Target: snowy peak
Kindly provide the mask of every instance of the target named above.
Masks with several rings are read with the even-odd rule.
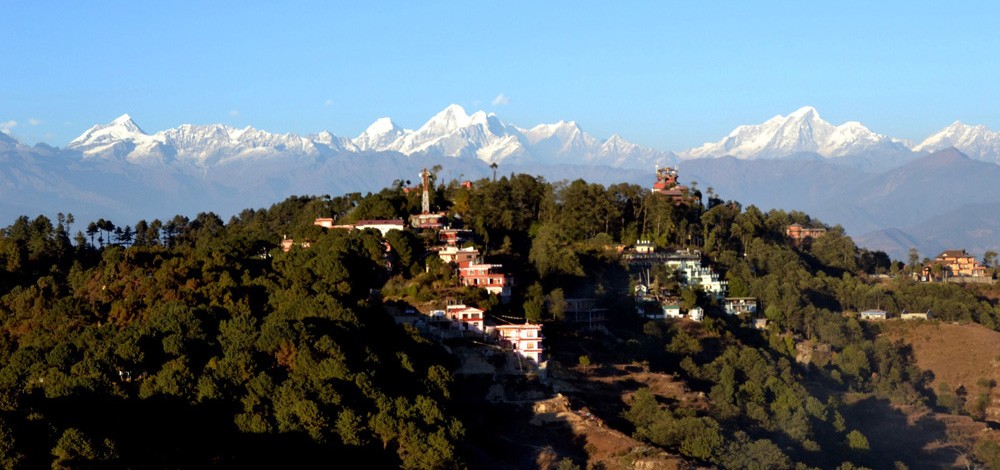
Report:
[[[205,125],[184,124],[148,136],[126,113],[108,124],[94,126],[68,144],[69,148],[82,152],[85,158],[95,158],[107,160],[123,160],[134,163],[163,163],[176,160],[201,166],[223,162],[232,158],[246,158],[278,152],[315,155],[318,151],[315,145],[308,139],[291,134],[272,134],[249,127],[239,129],[219,124]],[[325,145],[330,149],[334,145]]]
[[[916,146],[914,150],[920,152],[933,152],[952,147],[975,159],[1000,163],[1000,132],[991,131],[984,125],[970,126],[955,120],[955,122],[938,132],[932,135]]]
[[[129,114],[123,114],[111,122],[111,126],[121,128],[133,133],[145,134],[134,121]]]
[[[552,124],[541,124],[523,132],[532,144],[536,144],[545,140],[554,138],[564,140],[569,140],[584,134],[575,121],[566,122],[561,120]]]
[[[516,139],[511,139],[509,129],[494,116],[479,110],[470,117],[460,105],[452,104],[434,116],[416,131],[407,131],[382,149],[397,151],[406,155],[423,154],[437,154],[450,157],[460,157],[477,158],[489,162],[499,161],[521,151],[520,146]]]
[[[609,137],[601,147],[616,148],[620,148],[626,145],[633,146],[635,145],[624,140],[621,136],[616,133]]]
[[[404,130],[400,129],[389,117],[384,117],[378,119],[369,126],[363,133],[353,140],[353,145],[362,151],[377,150],[381,149],[389,145],[404,134]]]
[[[806,119],[811,120],[822,121],[818,112],[815,107],[809,106],[804,106],[793,112],[788,117],[792,119]]]
[[[586,149],[597,149],[600,145],[597,140],[582,130],[575,121],[560,121],[554,124],[536,126],[530,130],[526,134],[530,143],[537,147],[559,155],[564,155],[577,153]]]
[[[980,143],[988,141],[995,137],[997,133],[991,132],[983,125],[972,126],[963,124],[959,120],[955,122],[938,132],[930,136],[915,147],[915,150],[923,150],[932,151],[944,148],[975,143]]]
[[[353,142],[359,150],[394,151],[409,155],[421,155],[432,154],[456,158],[476,158],[488,163],[508,162],[542,164],[599,164],[643,168],[653,167],[656,163],[666,164],[677,158],[672,153],[662,152],[632,144],[617,136],[603,143],[586,133],[573,121],[559,121],[553,124],[542,124],[528,129],[506,124],[495,114],[479,110],[469,115],[461,105],[453,104],[439,112],[415,131],[402,130],[387,120],[378,120]]]
[[[195,125],[185,124],[176,128],[162,131],[154,136],[171,148],[179,159],[191,162],[201,166],[230,161],[236,159],[250,159],[277,153],[313,156],[320,154],[316,141],[293,134],[274,134],[248,126],[244,128],[235,128],[219,124],[207,125]],[[332,139],[329,144],[323,143],[326,148],[335,144]]]
[[[93,126],[80,136],[69,143],[68,148],[79,151],[87,158],[116,159],[123,159],[131,161],[143,160],[147,158],[161,160],[164,156],[162,149],[162,141],[156,136],[151,136],[145,133],[133,120],[128,114],[124,114],[107,124]]]
[[[399,130],[399,129],[391,119],[387,117],[383,117],[378,119],[374,122],[365,130],[363,134],[372,135],[384,135]]]
[[[462,106],[455,104],[451,104],[433,117],[416,132],[429,132],[433,131],[440,132],[450,132],[468,126],[470,122],[470,118],[466,113]]]
[[[822,119],[815,107],[805,106],[785,116],[778,115],[758,125],[741,125],[719,142],[710,143],[678,153],[683,159],[730,156],[744,159],[779,158],[802,152],[813,152],[825,157],[839,157],[863,153],[886,154],[910,153],[904,144],[895,139],[873,132],[858,122],[852,121],[836,126]]]
[[[148,136],[132,119],[128,114],[123,114],[108,124],[102,125],[96,125],[92,127],[83,134],[69,143],[69,148],[80,149],[84,149],[88,147],[105,145],[119,141],[129,141],[134,142]]]

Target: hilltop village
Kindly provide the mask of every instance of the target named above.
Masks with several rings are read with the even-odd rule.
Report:
[[[438,284],[437,294],[414,296],[406,286],[385,289],[386,307],[397,323],[410,325],[426,337],[450,346],[462,363],[455,374],[491,376],[494,387],[486,394],[492,402],[542,402],[549,397],[564,397],[561,369],[549,373],[550,358],[576,356],[584,340],[561,351],[567,337],[612,339],[626,312],[632,311],[626,323],[646,323],[645,330],[666,328],[678,334],[666,350],[691,354],[676,342],[691,332],[714,331],[716,335],[728,328],[744,328],[772,335],[785,330],[772,323],[787,321],[741,280],[732,276],[732,263],[718,261],[715,257],[747,256],[752,244],[742,245],[744,252],[705,254],[701,248],[711,248],[713,233],[709,227],[674,239],[676,243],[658,243],[640,233],[631,243],[615,243],[612,238],[590,248],[622,266],[619,290],[598,296],[594,289],[574,290],[559,286],[546,294],[539,283],[503,262],[511,256],[487,256],[491,246],[459,216],[431,208],[430,172],[423,170],[420,185],[402,188],[406,194],[420,194],[421,210],[405,219],[362,219],[339,225],[331,218],[317,218],[313,224],[331,229],[358,230],[375,229],[385,237],[391,230],[414,231],[425,244],[425,275],[433,269],[445,269],[452,286]],[[849,255],[876,293],[895,279],[910,279],[918,283],[993,283],[995,254],[980,262],[963,250],[949,250],[932,259],[912,260],[909,266],[889,260],[883,253],[857,252]],[[931,306],[883,300],[882,294],[872,294],[841,303],[840,318],[864,322],[934,320]],[[827,242],[844,250],[846,238],[839,227],[830,227],[796,214],[779,227],[783,236],[773,241],[800,253],[810,253]],[[670,211],[705,214],[701,191],[678,183],[678,170],[666,167],[656,169],[656,180],[648,192],[674,208]],[[837,358],[836,348],[782,332],[796,361],[807,365],[819,357]],[[537,382],[532,392],[497,389],[499,374]],[[565,411],[596,419],[602,428],[605,422],[590,411],[579,396],[556,407]],[[474,288],[489,294],[477,301],[455,294],[455,288]],[[740,210],[738,203],[721,201],[709,188],[709,206]],[[400,260],[387,240],[384,255],[388,269]],[[583,353],[572,366],[589,369],[597,359]],[[309,240],[299,243],[287,238],[282,241],[283,250],[309,246]],[[471,191],[473,183],[465,180],[460,187]],[[554,331],[559,340],[546,338],[546,331]],[[849,328],[866,330],[855,322]],[[734,279],[736,289],[730,289],[729,279]],[[694,326],[707,321],[709,326]]]
[[[766,329],[767,321],[757,297],[728,297],[728,284],[711,266],[713,261],[698,250],[687,247],[659,247],[647,239],[638,239],[631,245],[617,244],[605,246],[605,250],[616,253],[627,269],[637,316],[647,320],[684,319],[698,323],[704,319],[706,308],[716,310],[717,314],[737,317],[758,329]],[[462,221],[449,216],[446,211],[431,212],[429,170],[423,169],[419,186],[403,188],[405,192],[420,194],[421,210],[407,219],[361,220],[338,225],[333,218],[315,218],[314,225],[330,229],[359,230],[374,229],[384,237],[393,230],[427,233],[424,239],[438,242],[425,247],[427,256],[435,256],[457,276],[455,285],[479,288],[492,295],[502,304],[510,303],[514,278],[500,262],[487,262],[477,246],[478,238],[473,230],[461,227]],[[540,318],[523,315],[500,315],[448,298],[429,303],[429,308],[406,307],[394,310],[396,321],[415,325],[422,332],[434,338],[465,338],[486,339],[519,357],[517,372],[544,370],[544,345]],[[991,269],[963,250],[948,250],[911,271],[912,278],[921,282],[992,282],[994,275]],[[562,298],[560,308],[563,323],[586,329],[605,328],[609,309],[599,307],[596,297]],[[661,195],[675,205],[701,207],[701,195],[679,183],[677,169],[670,167],[658,167],[651,193]],[[826,234],[826,226],[806,227],[796,222],[785,226],[786,243],[798,249],[808,249],[812,242]],[[930,319],[933,313],[900,311],[892,314],[876,306],[845,314],[864,320],[906,319]],[[281,249],[287,252],[295,247],[308,248],[312,241],[282,238]],[[391,242],[385,241],[386,267],[391,270],[395,256]],[[464,180],[461,186],[469,190],[473,183]]]
[[[423,169],[416,183],[400,179],[378,193],[292,197],[267,209],[247,209],[226,222],[211,212],[119,226],[101,218],[73,235],[73,215],[17,219],[0,237],[0,462],[5,467],[108,467],[303,466],[335,454],[382,468],[917,468],[1000,464],[998,374],[990,361],[1000,354],[1000,290],[995,286],[996,253],[984,253],[981,260],[960,248],[926,259],[891,260],[885,253],[858,248],[843,230],[800,213],[745,207],[693,182],[681,185],[677,168],[656,168],[649,186],[545,180],[521,173],[469,181],[437,181],[441,168]]]

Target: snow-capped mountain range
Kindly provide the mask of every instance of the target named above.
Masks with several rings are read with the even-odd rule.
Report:
[[[741,159],[769,159],[786,157],[797,154],[811,153],[828,158],[865,156],[871,158],[884,158],[926,155],[952,147],[974,159],[1000,164],[1000,132],[993,132],[982,125],[970,126],[957,122],[928,137],[919,144],[873,132],[858,121],[850,121],[840,125],[834,125],[822,119],[815,107],[805,106],[785,116],[776,116],[761,124],[739,126],[720,141],[707,143],[699,147],[676,152],[681,159],[705,158],[731,156]]]
[[[916,145],[872,131],[856,121],[835,125],[823,120],[816,109],[809,106],[755,125],[740,126],[720,140],[675,153],[637,145],[615,135],[603,140],[586,133],[572,120],[524,128],[505,123],[498,116],[480,111],[468,115],[462,107],[451,104],[415,130],[401,128],[388,117],[378,119],[354,139],[323,132],[312,135],[279,134],[248,127],[185,124],[149,135],[127,113],[107,124],[93,126],[62,149],[42,144],[29,146],[0,131],[0,225],[23,214],[73,212],[80,220],[106,218],[126,221],[211,211],[227,217],[249,208],[269,206],[294,194],[339,194],[374,191],[404,183],[423,169],[441,165],[441,182],[496,177],[489,165],[497,163],[501,174],[529,173],[553,181],[580,179],[599,184],[631,183],[646,187],[652,184],[654,165],[678,165],[684,181],[698,181],[723,196],[760,207],[805,210],[829,224],[842,224],[852,235],[870,233],[873,246],[906,254],[910,240],[929,256],[957,242],[973,251],[1000,248],[1000,219],[947,215],[977,213],[983,207],[1000,207],[996,183],[1000,169],[1000,132],[956,122]],[[932,202],[912,195],[936,184],[962,189],[937,194]],[[946,233],[930,232],[923,228],[940,225],[932,217],[951,217]]]
[[[860,123],[852,121],[836,126],[822,119],[815,108],[806,106],[786,116],[776,116],[761,124],[739,126],[722,140],[678,153],[683,159],[728,156],[744,159],[763,158],[778,158],[801,152],[811,152],[830,158],[862,154],[891,154],[911,152],[904,141],[873,132]]]
[[[872,131],[856,120],[837,125],[824,121],[814,107],[803,107],[785,116],[776,116],[760,124],[739,126],[720,141],[677,152],[658,150],[628,142],[616,134],[602,141],[585,132],[573,120],[524,128],[505,123],[494,114],[477,111],[470,115],[460,106],[452,104],[441,111],[416,130],[403,129],[387,117],[378,119],[356,138],[337,137],[328,131],[313,135],[275,134],[249,127],[240,129],[222,125],[183,125],[148,135],[126,114],[105,125],[96,125],[71,142],[67,148],[81,152],[86,158],[119,159],[134,163],[151,162],[179,162],[204,167],[222,163],[279,155],[324,156],[347,153],[394,152],[409,156],[417,155],[477,159],[487,163],[550,165],[563,164],[645,169],[655,165],[668,165],[691,159],[731,156],[741,159],[776,159],[804,153],[830,158],[865,156],[870,164],[872,159],[884,159],[894,167],[897,161],[953,147],[975,159],[1000,163],[1000,132],[993,132],[982,126],[969,126],[956,122],[916,145]]]
[[[283,153],[310,155],[340,151],[348,144],[353,150],[353,144],[324,132],[310,138],[289,134],[274,134],[249,127],[239,129],[219,124],[211,125],[196,125],[186,124],[150,135],[144,132],[127,113],[105,125],[96,125],[68,144],[68,148],[83,153],[85,158],[106,159],[123,159],[133,163],[154,162],[187,162],[202,166],[223,163],[230,159],[241,159]]]
[[[250,127],[239,129],[223,125],[185,125],[148,135],[126,114],[105,125],[96,125],[69,143],[68,148],[82,153],[86,159],[121,159],[134,163],[175,161],[205,166],[267,155],[286,154],[309,156],[372,152],[396,152],[406,155],[426,155],[478,159],[488,163],[576,164],[644,167],[676,161],[676,155],[628,143],[616,134],[603,142],[582,131],[575,122],[561,122],[525,129],[504,123],[494,114],[481,111],[468,115],[460,105],[450,105],[416,130],[401,129],[389,117],[378,119],[356,138],[348,139],[324,132],[315,135],[273,134]]]
[[[932,135],[912,149],[918,152],[932,152],[951,147],[955,148],[970,157],[979,160],[1000,163],[1000,131],[994,132],[982,125],[970,126],[957,121],[951,125]]]

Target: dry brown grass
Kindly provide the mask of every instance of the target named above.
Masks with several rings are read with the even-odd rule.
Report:
[[[933,372],[933,380],[929,386],[936,391],[938,384],[946,383],[954,389],[963,386],[971,392],[977,389],[977,382],[981,379],[992,379],[1000,383],[1000,333],[977,324],[971,323],[921,322],[900,322],[887,326],[886,334],[894,338],[900,338],[912,346],[917,367]]]

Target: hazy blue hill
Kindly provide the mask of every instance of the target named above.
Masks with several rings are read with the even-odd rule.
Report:
[[[935,215],[944,214],[970,203],[1000,202],[1000,166],[971,159],[954,149],[947,149],[924,157],[901,167],[845,187],[834,187],[826,201],[815,209],[816,215],[826,220],[844,220],[843,224],[849,231],[858,234],[881,229],[909,227],[920,223]]]
[[[931,217],[917,224],[900,229],[886,229],[868,233],[854,238],[860,245],[884,251],[901,260],[906,259],[909,248],[916,247],[923,257],[934,257],[943,250],[954,249],[964,249],[980,257],[986,250],[999,251],[997,242],[1000,237],[1000,202],[967,204],[949,212]]]
[[[833,164],[826,159],[814,159],[804,155],[800,158],[760,160],[745,160],[729,157],[686,161],[680,165],[680,178],[682,182],[697,181],[699,188],[706,189],[710,187],[724,199],[738,200],[745,205],[753,204],[763,209],[776,208],[801,210],[810,212],[828,198],[834,186],[852,186],[872,176],[867,173]]]

